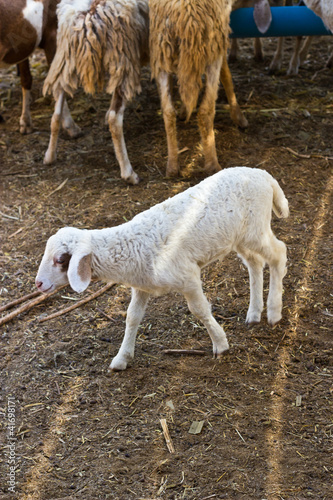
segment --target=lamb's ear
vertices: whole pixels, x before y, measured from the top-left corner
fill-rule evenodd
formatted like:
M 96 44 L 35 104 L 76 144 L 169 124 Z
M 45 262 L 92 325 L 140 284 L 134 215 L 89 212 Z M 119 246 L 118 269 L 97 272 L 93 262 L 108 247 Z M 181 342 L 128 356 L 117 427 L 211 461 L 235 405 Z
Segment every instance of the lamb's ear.
M 84 291 L 88 286 L 91 280 L 91 254 L 74 253 L 71 258 L 69 264 L 67 275 L 69 283 L 73 290 L 80 293 Z

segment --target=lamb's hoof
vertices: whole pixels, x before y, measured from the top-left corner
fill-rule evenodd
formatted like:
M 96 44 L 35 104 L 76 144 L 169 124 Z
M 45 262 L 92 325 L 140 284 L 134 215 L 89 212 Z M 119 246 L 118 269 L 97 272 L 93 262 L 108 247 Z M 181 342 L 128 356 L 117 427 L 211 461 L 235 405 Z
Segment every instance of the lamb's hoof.
M 227 341 L 225 345 L 225 346 L 221 348 L 218 349 L 218 348 L 213 347 L 213 359 L 218 359 L 222 358 L 223 354 L 229 350 L 229 346 Z
M 115 372 L 122 371 L 126 369 L 127 367 L 127 362 L 125 361 L 117 361 L 116 358 L 114 358 L 111 363 L 108 371 Z
M 246 319 L 246 324 L 251 325 L 259 324 L 261 320 L 261 314 L 259 313 L 248 313 Z
M 270 326 L 274 326 L 276 324 L 282 319 L 282 315 L 281 312 L 277 311 L 279 312 L 269 312 L 268 315 L 268 323 Z

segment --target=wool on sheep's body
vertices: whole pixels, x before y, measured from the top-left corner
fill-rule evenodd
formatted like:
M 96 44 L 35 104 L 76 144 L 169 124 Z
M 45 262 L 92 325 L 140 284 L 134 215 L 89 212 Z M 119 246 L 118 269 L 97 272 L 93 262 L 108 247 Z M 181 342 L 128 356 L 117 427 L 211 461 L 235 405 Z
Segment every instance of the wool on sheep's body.
M 186 108 L 188 119 L 195 107 L 202 84 L 201 76 L 206 72 L 206 67 L 212 64 L 227 51 L 230 30 L 229 25 L 229 20 L 231 9 L 231 0 L 183 0 L 172 0 L 166 1 L 150 0 L 150 53 L 152 76 L 157 77 L 161 71 L 177 74 L 180 96 Z

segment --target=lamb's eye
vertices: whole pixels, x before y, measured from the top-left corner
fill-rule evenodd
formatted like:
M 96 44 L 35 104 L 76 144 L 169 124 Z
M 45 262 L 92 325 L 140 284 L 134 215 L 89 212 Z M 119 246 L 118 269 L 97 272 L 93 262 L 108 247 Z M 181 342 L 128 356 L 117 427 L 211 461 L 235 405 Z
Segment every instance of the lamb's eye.
M 68 253 L 64 253 L 57 257 L 54 257 L 54 264 L 55 266 L 59 265 L 61 269 L 61 271 L 67 271 L 70 259 L 70 255 Z

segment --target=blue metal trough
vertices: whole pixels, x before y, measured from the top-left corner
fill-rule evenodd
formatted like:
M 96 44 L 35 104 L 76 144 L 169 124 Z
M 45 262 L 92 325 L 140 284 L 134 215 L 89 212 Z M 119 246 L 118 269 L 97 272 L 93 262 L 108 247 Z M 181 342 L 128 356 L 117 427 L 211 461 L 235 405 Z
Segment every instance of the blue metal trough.
M 245 38 L 268 37 L 303 36 L 315 36 L 332 35 L 333 33 L 326 28 L 322 20 L 311 10 L 306 7 L 300 6 L 295 6 L 291 7 L 271 7 L 272 19 L 270 27 L 265 33 L 261 33 L 256 26 L 253 16 L 254 8 L 243 8 L 235 10 L 231 13 L 230 24 L 232 31 L 231 38 Z

